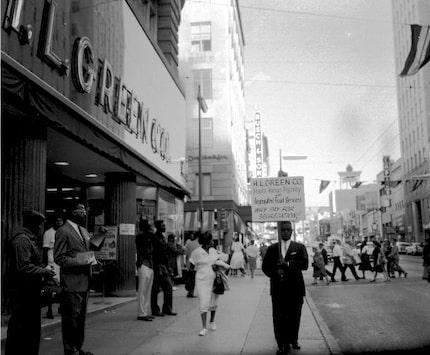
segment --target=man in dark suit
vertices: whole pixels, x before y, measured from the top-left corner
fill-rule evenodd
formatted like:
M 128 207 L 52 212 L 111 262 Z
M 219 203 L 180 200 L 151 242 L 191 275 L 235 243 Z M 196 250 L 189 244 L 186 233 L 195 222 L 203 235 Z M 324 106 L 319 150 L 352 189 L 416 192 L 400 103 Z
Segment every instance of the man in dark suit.
M 152 238 L 153 252 L 152 256 L 153 260 L 154 278 L 151 294 L 151 307 L 152 315 L 160 317 L 166 315 L 174 316 L 178 314 L 172 311 L 173 297 L 173 283 L 171 277 L 171 271 L 169 265 L 167 253 L 167 243 L 164 234 L 166 227 L 162 220 L 155 221 L 156 232 Z M 163 301 L 162 312 L 158 304 L 158 295 L 161 287 L 163 294 Z
M 54 249 L 54 257 L 55 261 L 60 267 L 60 274 L 61 284 L 65 289 L 65 293 L 61 305 L 62 327 L 62 332 L 64 351 L 66 355 L 91 355 L 91 353 L 82 350 L 82 346 L 84 341 L 88 294 L 90 284 L 91 270 L 91 265 L 94 261 L 90 252 L 90 244 L 88 231 L 83 226 L 86 220 L 86 210 L 83 204 L 79 204 L 73 207 L 69 218 L 65 224 L 56 231 L 56 237 Z
M 39 349 L 41 329 L 41 321 L 40 294 L 44 278 L 51 279 L 55 274 L 54 270 L 44 267 L 38 246 L 45 217 L 40 213 L 36 211 L 24 211 L 23 216 L 23 227 L 19 229 L 11 239 L 9 247 L 7 250 L 9 254 L 9 265 L 6 275 L 9 297 L 11 313 L 11 317 L 8 324 L 7 335 L 5 350 L 5 355 L 24 354 L 35 355 L 39 354 Z
M 262 269 L 265 274 L 270 278 L 270 289 L 272 300 L 272 307 L 274 330 L 275 336 L 278 346 L 277 355 L 286 354 L 290 351 L 290 343 L 294 349 L 301 349 L 298 341 L 298 337 L 303 299 L 305 295 L 305 286 L 302 271 L 308 269 L 308 256 L 305 245 L 291 241 L 292 230 L 292 225 L 290 221 L 282 221 L 278 223 L 278 236 L 279 242 L 274 244 L 269 247 L 263 260 Z

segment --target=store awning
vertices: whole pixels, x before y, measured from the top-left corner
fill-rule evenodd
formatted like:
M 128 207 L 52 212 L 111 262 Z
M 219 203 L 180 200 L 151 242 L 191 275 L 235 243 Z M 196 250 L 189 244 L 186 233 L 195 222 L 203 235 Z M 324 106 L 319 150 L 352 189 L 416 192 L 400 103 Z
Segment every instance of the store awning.
M 121 166 L 143 176 L 156 186 L 160 186 L 177 196 L 190 196 L 191 191 L 181 183 L 170 178 L 158 167 L 120 140 L 111 132 L 86 112 L 56 91 L 31 72 L 22 66 L 2 51 L 1 86 L 3 98 L 10 94 L 17 101 L 11 106 L 23 104 L 28 105 L 49 122 L 50 126 L 56 129 Z M 7 109 L 12 105 L 8 105 L 9 98 L 2 101 L 2 109 Z
M 199 229 L 199 219 L 198 212 L 196 211 L 194 212 L 185 212 L 185 216 L 184 229 L 186 231 L 198 231 Z M 214 213 L 213 211 L 204 211 L 203 214 L 203 226 L 202 230 L 203 232 L 207 231 L 211 231 L 214 230 L 214 224 L 215 220 Z

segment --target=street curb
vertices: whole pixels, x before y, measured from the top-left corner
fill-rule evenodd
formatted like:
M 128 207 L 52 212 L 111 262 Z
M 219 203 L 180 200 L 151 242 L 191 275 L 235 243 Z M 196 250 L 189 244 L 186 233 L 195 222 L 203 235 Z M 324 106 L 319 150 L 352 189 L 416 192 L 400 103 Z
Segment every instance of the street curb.
M 105 305 L 95 309 L 87 311 L 86 319 L 105 311 L 110 310 L 136 300 L 136 297 L 130 297 L 119 302 Z M 59 318 L 49 323 L 42 324 L 41 329 L 41 338 L 46 337 L 56 331 L 61 329 L 61 318 Z M 6 340 L 6 334 L 1 340 L 2 346 Z M 89 300 L 90 301 L 92 297 L 90 297 Z
M 340 348 L 336 340 L 332 334 L 324 320 L 322 318 L 308 290 L 305 298 L 317 325 L 320 330 L 326 344 L 329 350 L 331 355 L 344 355 Z

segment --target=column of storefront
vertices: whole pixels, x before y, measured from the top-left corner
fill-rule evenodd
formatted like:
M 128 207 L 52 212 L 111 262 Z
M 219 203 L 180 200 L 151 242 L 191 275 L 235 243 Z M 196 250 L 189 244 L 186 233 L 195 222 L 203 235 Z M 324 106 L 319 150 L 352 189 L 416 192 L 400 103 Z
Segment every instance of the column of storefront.
M 18 116 L 13 116 L 3 113 L 1 145 L 2 158 L 2 251 L 7 250 L 8 242 L 15 232 L 22 224 L 22 211 L 27 210 L 36 210 L 44 214 L 45 206 L 45 198 L 47 151 L 46 128 L 35 119 L 27 120 Z M 8 252 L 2 252 L 2 276 L 6 269 Z
M 105 225 L 136 224 L 136 175 L 129 173 L 107 173 L 105 176 Z M 107 265 L 105 278 L 106 282 L 106 291 L 117 295 L 134 294 L 135 290 L 135 264 L 136 258 L 135 239 L 135 235 L 118 235 L 117 252 L 118 257 L 117 261 Z

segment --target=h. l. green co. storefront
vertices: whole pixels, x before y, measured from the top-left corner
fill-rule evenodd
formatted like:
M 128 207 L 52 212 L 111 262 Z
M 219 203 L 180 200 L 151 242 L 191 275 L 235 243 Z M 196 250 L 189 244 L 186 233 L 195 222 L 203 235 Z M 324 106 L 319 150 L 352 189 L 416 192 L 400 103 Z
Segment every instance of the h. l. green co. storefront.
M 46 214 L 48 227 L 52 219 L 76 202 L 84 203 L 89 209 L 87 227 L 91 233 L 103 225 L 115 229 L 116 243 L 111 245 L 113 252 L 104 256 L 110 265 L 109 286 L 110 292 L 123 293 L 132 292 L 135 288 L 135 228 L 137 219 L 164 220 L 168 231 L 180 236 L 183 232 L 184 197 L 190 193 L 185 186 L 183 159 L 185 155 L 185 97 L 178 83 L 173 56 L 169 56 L 147 31 L 142 10 L 134 1 L 103 2 L 97 1 L 47 1 L 34 2 L 20 1 L 2 1 L 3 24 L 1 33 L 2 133 L 1 144 L 2 158 L 2 266 L 7 265 L 7 241 L 22 222 L 22 211 L 33 208 Z M 171 31 L 177 30 L 182 1 L 165 1 L 166 11 L 161 11 Z

